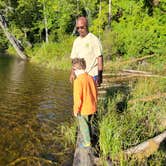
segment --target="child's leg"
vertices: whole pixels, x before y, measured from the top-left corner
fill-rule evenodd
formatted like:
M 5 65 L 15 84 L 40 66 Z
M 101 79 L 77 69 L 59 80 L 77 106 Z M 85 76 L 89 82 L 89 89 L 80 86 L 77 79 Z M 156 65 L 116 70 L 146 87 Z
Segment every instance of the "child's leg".
M 79 115 L 78 117 L 80 129 L 80 131 L 83 137 L 83 145 L 86 146 L 90 146 L 91 141 L 90 140 L 90 136 L 89 123 L 88 116 L 83 116 Z

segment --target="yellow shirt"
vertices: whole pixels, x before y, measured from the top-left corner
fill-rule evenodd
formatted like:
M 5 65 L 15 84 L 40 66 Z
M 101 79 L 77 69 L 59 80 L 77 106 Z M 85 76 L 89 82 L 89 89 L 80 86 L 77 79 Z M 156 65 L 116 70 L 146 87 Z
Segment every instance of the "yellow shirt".
M 74 80 L 74 89 L 73 93 L 74 101 L 74 112 L 76 113 L 80 112 L 81 115 L 90 115 L 95 113 L 96 112 L 97 100 L 97 91 L 96 86 L 92 77 L 86 73 L 84 73 L 80 75 Z
M 86 62 L 86 71 L 89 75 L 94 76 L 98 75 L 98 71 L 97 58 L 102 55 L 102 48 L 101 44 L 99 40 L 96 36 L 91 33 L 89 33 L 84 37 L 80 37 L 80 36 L 76 38 L 73 44 L 73 46 L 70 58 L 72 59 L 75 58 L 84 58 Z

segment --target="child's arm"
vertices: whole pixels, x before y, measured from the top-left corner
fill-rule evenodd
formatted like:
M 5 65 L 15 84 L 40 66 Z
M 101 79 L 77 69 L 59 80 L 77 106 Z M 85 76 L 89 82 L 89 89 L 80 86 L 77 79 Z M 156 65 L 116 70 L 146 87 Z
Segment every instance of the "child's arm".
M 74 95 L 73 93 L 74 99 L 74 116 L 77 116 L 78 113 L 81 112 L 82 102 L 82 87 L 80 83 L 79 84 L 79 80 L 75 80 L 74 83 Z

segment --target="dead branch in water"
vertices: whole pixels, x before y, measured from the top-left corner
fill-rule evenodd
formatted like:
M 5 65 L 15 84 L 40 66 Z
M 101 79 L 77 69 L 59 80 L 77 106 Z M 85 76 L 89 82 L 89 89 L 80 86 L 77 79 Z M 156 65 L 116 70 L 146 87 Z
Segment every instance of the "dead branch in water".
M 19 41 L 19 40 L 16 39 L 13 34 L 10 33 L 8 29 L 6 21 L 4 16 L 0 13 L 0 29 L 1 27 L 6 37 L 12 45 L 16 51 L 17 53 L 22 59 L 27 60 L 28 58 L 28 56 L 24 53 L 24 49 L 22 45 Z
M 25 157 L 21 157 L 17 159 L 9 164 L 7 165 L 10 166 L 14 166 L 20 162 L 23 161 L 30 161 L 35 160 L 36 162 L 39 161 L 43 162 L 47 164 L 55 164 L 55 162 L 53 162 L 50 160 L 48 160 L 46 159 L 33 156 L 29 156 Z

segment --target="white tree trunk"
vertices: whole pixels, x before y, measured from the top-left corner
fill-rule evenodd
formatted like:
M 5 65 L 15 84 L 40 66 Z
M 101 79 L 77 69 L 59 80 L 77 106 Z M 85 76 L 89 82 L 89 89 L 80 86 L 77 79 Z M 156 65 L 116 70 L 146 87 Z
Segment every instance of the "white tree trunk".
M 43 8 L 44 14 L 44 18 L 45 32 L 45 39 L 46 43 L 49 43 L 48 36 L 48 25 L 47 20 L 46 11 L 45 2 L 43 2 Z
M 111 11 L 111 0 L 109 0 L 109 7 L 108 11 L 109 9 L 108 22 L 108 27 L 110 27 L 111 21 L 111 14 L 112 16 Z
M 8 31 L 7 25 L 4 17 L 0 14 L 0 27 L 3 29 L 4 33 L 14 48 L 20 57 L 25 60 L 28 58 L 27 55 L 24 54 L 22 45 L 21 45 L 17 39 L 10 33 Z

